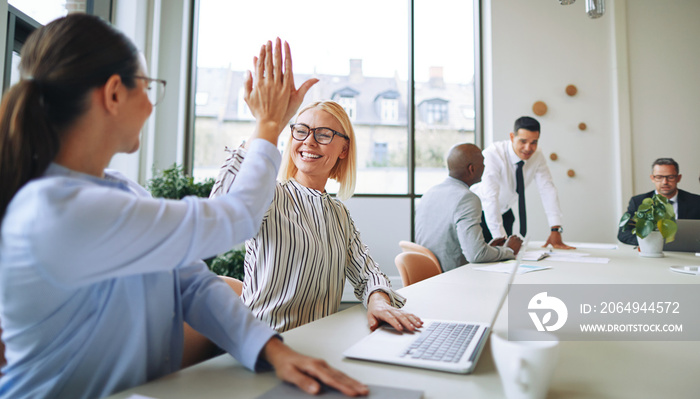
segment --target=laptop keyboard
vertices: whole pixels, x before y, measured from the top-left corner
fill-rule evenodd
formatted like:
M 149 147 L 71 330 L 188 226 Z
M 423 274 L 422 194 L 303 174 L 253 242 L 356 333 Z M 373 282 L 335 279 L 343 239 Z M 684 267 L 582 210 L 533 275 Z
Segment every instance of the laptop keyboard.
M 403 357 L 409 356 L 415 359 L 420 359 L 455 363 L 459 361 L 476 333 L 478 329 L 476 325 L 463 323 L 439 322 L 433 322 L 430 326 L 421 332 L 419 337 L 409 345 L 401 355 Z

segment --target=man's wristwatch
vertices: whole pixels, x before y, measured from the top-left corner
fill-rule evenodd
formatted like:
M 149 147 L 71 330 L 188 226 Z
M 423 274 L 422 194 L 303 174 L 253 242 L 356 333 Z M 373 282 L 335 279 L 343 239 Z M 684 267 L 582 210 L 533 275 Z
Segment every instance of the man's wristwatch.
M 551 230 L 551 232 L 557 232 L 561 233 L 563 232 L 563 228 L 561 227 L 552 227 Z

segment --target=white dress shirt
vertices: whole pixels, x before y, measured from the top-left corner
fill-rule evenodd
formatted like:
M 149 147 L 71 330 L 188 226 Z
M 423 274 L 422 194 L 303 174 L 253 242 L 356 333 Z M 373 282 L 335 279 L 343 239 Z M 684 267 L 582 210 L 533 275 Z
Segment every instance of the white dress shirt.
M 517 163 L 521 160 L 514 151 L 510 139 L 494 143 L 483 151 L 485 167 L 481 182 L 469 188 L 480 197 L 484 211 L 486 223 L 493 237 L 505 237 L 506 233 L 503 224 L 502 215 L 518 203 L 515 175 Z M 561 225 L 562 215 L 560 208 L 557 191 L 553 183 L 551 175 L 544 156 L 538 148 L 530 159 L 524 161 L 523 170 L 524 183 L 526 188 L 533 180 L 536 180 L 543 206 L 550 226 Z
M 282 332 L 337 312 L 341 299 L 346 277 L 354 287 L 355 296 L 367 305 L 369 294 L 380 289 L 390 297 L 393 306 L 402 307 L 406 299 L 392 290 L 389 280 L 370 256 L 367 246 L 363 243 L 346 206 L 326 193 L 305 187 L 293 179 L 277 183 L 272 204 L 265 215 L 260 230 L 256 236 L 246 242 L 245 277 L 241 298 L 254 315 L 278 331 Z M 240 164 L 247 155 L 244 147 L 232 151 L 230 156 L 223 165 L 212 192 L 212 197 L 225 194 L 236 178 Z

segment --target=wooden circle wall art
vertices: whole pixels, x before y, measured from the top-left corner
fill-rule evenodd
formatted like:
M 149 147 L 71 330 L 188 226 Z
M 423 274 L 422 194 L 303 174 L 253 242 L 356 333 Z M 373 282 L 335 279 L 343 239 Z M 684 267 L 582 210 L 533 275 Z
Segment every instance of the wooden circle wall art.
M 569 96 L 573 96 L 577 94 L 577 88 L 575 85 L 571 84 L 565 88 L 566 95 L 567 93 Z
M 542 116 L 546 114 L 547 110 L 547 105 L 542 101 L 537 101 L 533 104 L 532 109 L 534 114 L 538 116 Z
M 579 130 L 584 131 L 587 129 L 587 125 L 583 122 L 580 122 L 578 126 Z

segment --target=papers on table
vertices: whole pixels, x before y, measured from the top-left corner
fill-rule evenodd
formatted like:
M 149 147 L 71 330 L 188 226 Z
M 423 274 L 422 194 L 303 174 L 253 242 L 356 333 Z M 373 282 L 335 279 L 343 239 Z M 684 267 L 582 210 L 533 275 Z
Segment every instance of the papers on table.
M 618 244 L 602 243 L 575 242 L 568 242 L 568 240 L 565 244 L 572 246 L 578 249 L 607 249 L 614 250 L 618 249 Z M 528 246 L 535 247 L 542 247 L 545 243 L 545 241 L 530 241 Z
M 510 273 L 513 268 L 512 262 L 504 262 L 496 264 L 485 266 L 479 267 L 475 267 L 474 270 L 488 271 L 495 272 Z M 539 266 L 521 264 L 517 270 L 517 274 L 522 274 L 535 271 L 549 269 L 552 267 L 550 266 Z
M 595 257 L 590 257 L 589 254 L 574 252 L 562 251 L 560 252 L 552 252 L 546 259 L 550 261 L 566 262 L 589 263 L 594 263 L 605 264 L 609 263 L 610 259 L 609 258 Z
M 690 265 L 688 266 L 672 266 L 671 265 L 670 270 L 675 272 L 688 274 L 695 275 L 700 275 L 700 266 L 694 265 Z
M 525 251 L 523 254 L 522 260 L 525 261 L 538 261 L 548 257 L 551 253 L 547 250 L 543 250 L 539 251 L 535 250 L 533 251 Z
M 538 261 L 543 260 L 563 262 L 594 263 L 607 264 L 610 260 L 609 258 L 595 257 L 590 257 L 588 253 L 583 253 L 571 250 L 558 250 L 554 251 L 548 250 L 532 250 L 523 252 L 523 261 Z

